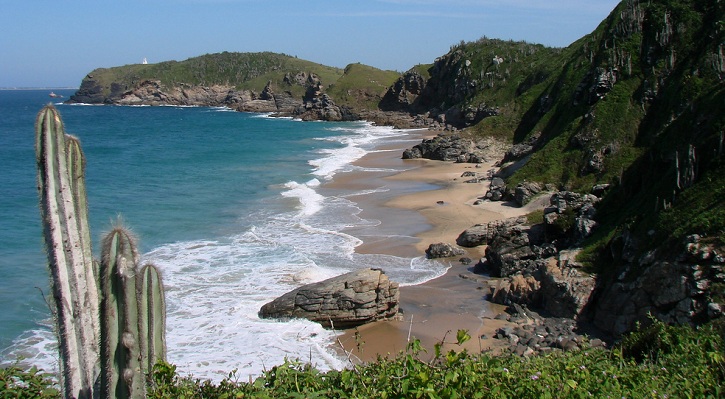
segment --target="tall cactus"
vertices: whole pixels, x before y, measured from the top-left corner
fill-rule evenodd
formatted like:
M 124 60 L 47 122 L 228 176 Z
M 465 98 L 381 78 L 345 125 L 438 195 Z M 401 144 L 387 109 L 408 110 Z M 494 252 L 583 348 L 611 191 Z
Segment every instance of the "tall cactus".
M 161 276 L 156 267 L 151 264 L 146 264 L 141 270 L 138 286 L 140 291 L 139 302 L 139 332 L 141 347 L 141 367 L 147 373 L 152 370 L 155 363 L 166 358 L 165 334 L 165 300 Z
M 59 113 L 51 104 L 40 110 L 36 123 L 36 155 L 41 214 L 52 279 L 52 286 L 61 355 L 61 384 L 64 397 L 81 399 L 112 398 L 145 398 L 145 376 L 156 361 L 165 358 L 164 330 L 165 326 L 165 308 L 163 288 L 159 273 L 152 264 L 139 268 L 135 241 L 126 230 L 117 227 L 104 239 L 100 271 L 92 257 L 84 177 L 85 161 L 78 139 L 65 134 Z
M 123 398 L 134 397 L 143 397 L 144 376 L 141 370 L 141 358 L 139 336 L 139 310 L 136 268 L 138 257 L 134 240 L 127 231 L 121 228 L 116 228 L 104 238 L 102 245 L 101 278 L 101 287 L 103 295 L 101 340 L 103 362 L 102 366 L 103 372 L 101 377 L 102 391 L 109 397 Z
M 61 381 L 65 397 L 92 398 L 94 385 L 99 372 L 99 292 L 93 270 L 90 236 L 87 219 L 87 208 L 84 177 L 84 157 L 77 139 L 65 134 L 60 115 L 53 106 L 45 106 L 38 115 L 36 123 L 36 156 L 41 217 L 52 279 L 52 287 L 61 353 Z

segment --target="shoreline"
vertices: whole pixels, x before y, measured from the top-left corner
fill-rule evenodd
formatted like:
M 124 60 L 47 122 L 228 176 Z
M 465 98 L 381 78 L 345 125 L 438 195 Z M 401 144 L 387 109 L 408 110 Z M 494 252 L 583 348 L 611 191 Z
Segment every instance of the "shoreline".
M 409 131 L 405 139 L 383 144 L 354 163 L 361 171 L 347 172 L 324 184 L 328 188 L 374 190 L 384 187 L 388 190 L 385 195 L 374 196 L 361 194 L 349 197 L 361 207 L 361 217 L 381 221 L 374 231 L 394 231 L 393 235 L 370 234 L 366 231 L 346 231 L 363 241 L 355 250 L 359 253 L 380 253 L 403 257 L 424 257 L 429 244 L 441 242 L 455 244 L 458 235 L 473 225 L 526 214 L 539 207 L 538 201 L 520 209 L 507 203 L 486 201 L 478 205 L 473 203 L 487 191 L 486 183 L 466 183 L 470 178 L 460 177 L 464 172 L 473 171 L 482 175 L 495 168 L 494 161 L 482 164 L 458 163 L 418 159 L 401 160 L 402 151 L 437 133 L 424 129 Z M 432 358 L 434 344 L 443 342 L 442 351 L 457 349 L 456 334 L 459 329 L 467 330 L 472 339 L 462 346 L 471 353 L 502 348 L 505 344 L 493 338 L 497 329 L 512 323 L 493 318 L 505 310 L 505 306 L 485 301 L 487 277 L 474 274 L 471 268 L 485 254 L 485 245 L 474 248 L 462 248 L 473 262 L 468 266 L 460 262 L 458 257 L 437 260 L 450 266 L 444 275 L 417 285 L 400 287 L 400 305 L 402 316 L 399 320 L 378 321 L 348 330 L 338 331 L 336 345 L 341 355 L 359 362 L 375 361 L 378 357 L 394 356 L 405 350 L 409 341 L 417 337 Z M 391 166 L 404 171 L 385 173 Z

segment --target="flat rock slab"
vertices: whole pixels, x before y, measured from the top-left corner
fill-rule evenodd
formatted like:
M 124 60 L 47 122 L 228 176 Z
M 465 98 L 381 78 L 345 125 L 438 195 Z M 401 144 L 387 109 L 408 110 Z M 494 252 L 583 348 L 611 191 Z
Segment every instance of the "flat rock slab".
M 372 269 L 359 270 L 319 282 L 306 285 L 289 292 L 274 300 L 262 306 L 259 312 L 259 318 L 277 318 L 281 319 L 302 318 L 317 322 L 328 328 L 350 328 L 374 321 L 394 317 L 399 311 L 399 287 L 398 283 L 390 281 L 381 269 Z

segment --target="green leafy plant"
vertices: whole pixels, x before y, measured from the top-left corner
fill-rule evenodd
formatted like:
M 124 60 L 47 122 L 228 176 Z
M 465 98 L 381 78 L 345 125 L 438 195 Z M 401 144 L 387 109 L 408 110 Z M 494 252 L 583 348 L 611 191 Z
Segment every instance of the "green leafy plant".
M 152 369 L 148 391 L 148 398 L 385 398 L 622 398 L 718 398 L 725 394 L 725 375 L 723 325 L 714 323 L 697 328 L 686 326 L 669 326 L 653 320 L 651 325 L 627 336 L 614 349 L 588 348 L 573 352 L 556 352 L 546 355 L 524 358 L 508 354 L 493 356 L 485 353 L 447 358 L 443 361 L 425 362 L 417 357 L 424 352 L 418 343 L 393 358 L 386 358 L 340 370 L 322 372 L 308 364 L 288 359 L 282 364 L 268 370 L 256 380 L 241 381 L 234 370 L 218 383 L 189 376 L 180 376 L 176 366 L 160 361 Z M 25 373 L 11 367 L 0 371 L 0 396 L 26 398 L 37 397 L 48 398 L 59 397 L 51 382 L 35 370 Z M 458 331 L 456 343 L 463 343 L 470 337 L 466 331 Z

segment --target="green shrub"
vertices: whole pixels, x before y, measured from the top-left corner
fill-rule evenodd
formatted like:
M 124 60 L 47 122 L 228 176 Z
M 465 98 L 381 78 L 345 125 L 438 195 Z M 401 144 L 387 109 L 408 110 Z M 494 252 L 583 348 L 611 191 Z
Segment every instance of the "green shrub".
M 16 365 L 5 368 L 0 368 L 0 397 L 5 398 L 39 398 L 44 399 L 57 398 L 61 397 L 60 392 L 57 385 L 51 380 L 50 375 L 44 373 L 33 367 L 28 370 L 25 370 Z
M 413 340 L 406 351 L 392 358 L 380 358 L 376 361 L 346 369 L 323 372 L 301 362 L 287 359 L 284 363 L 269 370 L 255 381 L 239 382 L 235 370 L 219 383 L 179 376 L 175 365 L 158 363 L 149 379 L 148 398 L 460 398 L 718 398 L 724 394 L 725 367 L 721 324 L 711 324 L 697 328 L 685 326 L 669 326 L 653 320 L 650 326 L 631 333 L 612 350 L 592 348 L 574 352 L 555 352 L 549 355 L 523 358 L 508 354 L 493 356 L 488 354 L 472 355 L 464 351 L 441 352 L 441 346 L 436 344 L 434 360 L 428 362 L 422 361 L 420 341 Z M 35 370 L 23 372 L 16 368 L 0 369 L 0 397 L 35 398 L 56 398 L 60 395 L 48 378 Z M 471 337 L 464 331 L 458 331 L 457 340 L 460 344 Z

